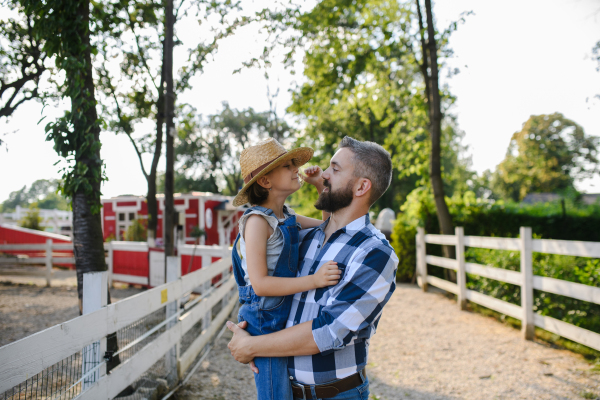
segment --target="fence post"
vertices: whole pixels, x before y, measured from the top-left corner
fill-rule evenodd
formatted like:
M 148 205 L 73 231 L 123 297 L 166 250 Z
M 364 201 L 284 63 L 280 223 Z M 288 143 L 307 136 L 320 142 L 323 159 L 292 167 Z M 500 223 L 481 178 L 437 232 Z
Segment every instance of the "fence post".
M 463 227 L 455 227 L 456 245 L 457 274 L 458 294 L 458 303 L 461 310 L 466 310 L 467 299 L 466 294 L 466 281 L 465 260 L 464 229 Z
M 113 248 L 112 241 L 111 241 L 107 243 L 108 247 L 108 255 L 107 259 L 108 275 L 108 284 L 111 288 L 113 284 Z
M 83 285 L 82 314 L 87 314 L 97 310 L 107 305 L 107 293 L 108 295 L 107 280 L 108 274 L 105 270 L 101 272 L 92 272 L 83 274 Z M 107 346 L 106 338 L 102 338 L 101 340 L 85 347 L 82 352 L 82 376 L 102 362 Z M 84 391 L 106 374 L 106 364 L 104 364 L 93 374 L 83 381 L 82 386 L 82 391 Z M 101 323 L 106 323 L 106 321 L 98 321 Z
M 46 277 L 46 286 L 49 287 L 51 286 L 52 268 L 52 246 L 53 242 L 51 238 L 46 240 L 45 251 L 45 255 Z
M 230 292 L 226 293 L 225 293 L 221 301 L 221 307 L 222 309 L 226 308 L 229 301 L 230 296 Z M 229 247 L 227 244 L 223 245 L 223 254 L 222 259 L 226 260 L 226 259 L 230 258 Z M 230 276 L 230 272 L 229 269 L 228 269 L 223 272 L 222 277 L 222 281 L 224 285 Z
M 202 255 L 202 268 L 209 268 L 212 262 L 212 257 L 210 249 Z M 212 317 L 212 310 L 207 310 L 207 311 L 203 319 L 203 324 L 202 329 L 206 331 L 210 325 Z M 202 296 L 205 296 L 211 288 L 211 280 L 207 280 L 202 286 Z
M 520 234 L 521 256 L 521 266 L 520 264 L 522 278 L 521 293 L 521 303 L 523 315 L 522 322 L 522 332 L 525 340 L 533 340 L 535 331 L 533 308 L 533 279 L 532 256 L 532 229 L 529 227 L 520 227 Z
M 416 240 L 417 262 L 417 282 L 424 292 L 426 292 L 428 288 L 427 278 L 426 255 L 425 235 L 425 231 L 423 227 L 418 227 L 417 230 Z
M 165 354 L 165 364 L 168 375 L 167 382 L 168 380 L 170 386 L 175 382 L 178 376 L 177 366 L 180 353 L 180 347 L 179 342 Z M 181 277 L 180 259 L 181 255 L 180 251 L 178 256 L 170 256 L 166 258 L 166 283 L 174 281 Z M 166 317 L 169 318 L 177 313 L 180 303 L 180 299 L 178 299 L 166 305 Z M 170 329 L 176 325 L 178 321 L 175 318 L 167 324 L 167 329 Z

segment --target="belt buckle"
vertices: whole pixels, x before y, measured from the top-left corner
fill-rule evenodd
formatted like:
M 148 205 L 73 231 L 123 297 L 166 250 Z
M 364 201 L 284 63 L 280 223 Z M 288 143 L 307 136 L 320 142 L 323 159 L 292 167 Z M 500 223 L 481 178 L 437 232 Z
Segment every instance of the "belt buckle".
M 291 383 L 293 387 L 299 387 L 302 391 L 303 400 L 307 400 L 306 395 L 305 389 L 306 391 L 306 389 L 304 385 L 297 383 L 299 384 L 294 384 L 293 382 Z

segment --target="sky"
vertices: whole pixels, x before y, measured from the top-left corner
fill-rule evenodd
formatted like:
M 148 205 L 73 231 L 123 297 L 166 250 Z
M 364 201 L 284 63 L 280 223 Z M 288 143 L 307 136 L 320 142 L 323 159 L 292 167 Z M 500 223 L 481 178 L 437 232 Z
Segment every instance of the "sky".
M 457 116 L 459 127 L 465 132 L 464 143 L 472 160 L 472 168 L 479 173 L 494 168 L 503 160 L 511 137 L 531 115 L 559 112 L 581 125 L 588 135 L 600 136 L 600 100 L 593 97 L 600 94 L 600 74 L 591 58 L 592 48 L 600 38 L 600 3 L 596 0 L 509 0 L 501 2 L 485 2 L 473 0 L 454 0 L 434 3 L 434 10 L 438 29 L 442 30 L 468 10 L 473 12 L 449 39 L 455 55 L 447 61 L 449 67 L 459 69 L 460 73 L 450 78 L 442 77 L 457 100 L 451 111 Z M 301 74 L 292 75 L 279 64 L 274 64 L 269 72 L 270 78 L 268 83 L 260 69 L 246 69 L 238 74 L 231 74 L 246 60 L 261 53 L 265 39 L 256 26 L 247 26 L 221 44 L 218 52 L 200 75 L 192 79 L 193 89 L 179 96 L 178 101 L 189 103 L 204 115 L 218 112 L 226 100 L 234 109 L 251 107 L 260 111 L 268 109 L 267 84 L 274 92 L 278 87 L 277 109 L 282 115 L 292 99 L 289 91 L 302 78 Z M 59 159 L 51 143 L 45 141 L 44 128 L 45 122 L 61 115 L 60 109 L 31 102 L 21 106 L 8 122 L 0 123 L 0 134 L 5 144 L 0 150 L 0 203 L 12 192 L 39 179 L 60 178 L 60 165 L 54 165 Z M 105 161 L 108 180 L 102 188 L 104 198 L 125 194 L 145 195 L 146 184 L 133 148 L 126 136 L 103 131 L 101 156 Z M 205 29 L 189 18 L 176 28 L 182 37 L 201 37 Z M 590 193 L 600 193 L 600 176 L 576 184 L 579 190 Z M 268 1 L 245 1 L 249 8 L 258 9 Z M 175 56 L 175 65 L 182 62 L 185 49 L 180 47 Z M 38 124 L 43 115 L 47 119 Z M 161 157 L 161 167 L 166 160 Z

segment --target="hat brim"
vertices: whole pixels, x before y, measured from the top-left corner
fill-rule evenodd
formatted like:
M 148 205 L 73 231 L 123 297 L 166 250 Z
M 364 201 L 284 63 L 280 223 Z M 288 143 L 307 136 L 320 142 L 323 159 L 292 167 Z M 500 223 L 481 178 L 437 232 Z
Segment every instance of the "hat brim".
M 314 150 L 309 147 L 299 147 L 288 152 L 274 160 L 247 183 L 242 188 L 233 200 L 233 206 L 240 206 L 249 202 L 249 197 L 246 191 L 253 184 L 261 177 L 268 173 L 283 162 L 293 159 L 297 160 L 296 166 L 300 167 L 308 162 L 312 157 Z

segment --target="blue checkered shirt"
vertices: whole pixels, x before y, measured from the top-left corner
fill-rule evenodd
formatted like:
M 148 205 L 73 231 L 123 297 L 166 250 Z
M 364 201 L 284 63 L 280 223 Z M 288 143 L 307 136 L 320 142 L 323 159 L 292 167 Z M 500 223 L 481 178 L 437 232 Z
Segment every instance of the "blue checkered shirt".
M 383 309 L 395 289 L 395 278 L 398 259 L 393 249 L 383 235 L 370 223 L 368 214 L 355 220 L 336 232 L 324 243 L 326 222 L 316 228 L 300 231 L 299 266 L 298 277 L 313 274 L 325 263 L 331 260 L 337 261 L 339 268 L 343 271 L 341 281 L 336 285 L 295 294 L 287 323 L 286 328 L 311 320 L 313 337 L 321 353 L 315 355 L 288 357 L 288 369 L 292 380 L 307 384 L 319 384 L 346 377 L 358 371 L 366 365 L 368 352 L 369 340 L 374 334 Z

